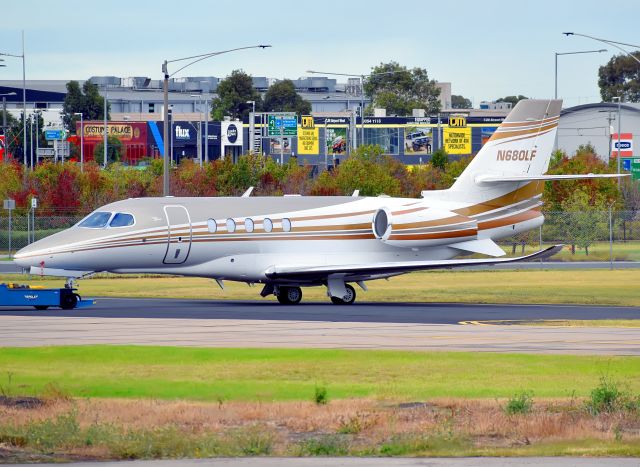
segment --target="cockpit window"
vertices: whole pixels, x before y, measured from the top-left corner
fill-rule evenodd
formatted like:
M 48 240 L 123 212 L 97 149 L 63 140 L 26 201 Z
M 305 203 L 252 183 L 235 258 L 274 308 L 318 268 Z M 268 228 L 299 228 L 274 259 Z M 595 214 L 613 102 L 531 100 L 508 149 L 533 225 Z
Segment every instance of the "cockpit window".
M 134 219 L 133 215 L 126 213 L 116 213 L 109 225 L 111 227 L 123 227 L 130 226 L 134 224 Z
M 112 214 L 111 212 L 107 212 L 97 211 L 88 216 L 88 217 L 78 224 L 79 227 L 92 228 L 105 228 Z

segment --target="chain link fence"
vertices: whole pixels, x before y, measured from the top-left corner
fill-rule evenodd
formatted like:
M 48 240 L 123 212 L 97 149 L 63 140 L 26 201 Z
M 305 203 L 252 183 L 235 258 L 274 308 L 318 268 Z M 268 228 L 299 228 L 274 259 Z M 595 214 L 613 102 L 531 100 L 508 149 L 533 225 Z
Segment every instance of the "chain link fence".
M 552 211 L 544 212 L 545 222 L 542 227 L 498 241 L 508 256 L 517 256 L 533 252 L 545 246 L 563 243 L 565 247 L 562 252 L 553 257 L 553 260 L 568 261 L 640 261 L 640 213 L 631 211 L 586 211 L 564 212 Z M 0 255 L 8 255 L 36 240 L 43 238 L 72 226 L 85 216 L 79 215 L 71 215 L 67 213 L 54 213 L 54 215 L 38 216 L 37 212 L 31 222 L 27 214 L 12 215 L 11 230 L 9 226 L 9 219 L 6 213 L 0 217 Z

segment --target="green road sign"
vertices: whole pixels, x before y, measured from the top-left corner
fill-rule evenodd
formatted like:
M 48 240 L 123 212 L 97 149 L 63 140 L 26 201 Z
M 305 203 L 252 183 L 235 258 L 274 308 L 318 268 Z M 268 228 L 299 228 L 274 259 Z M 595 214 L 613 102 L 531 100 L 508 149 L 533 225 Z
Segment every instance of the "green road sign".
M 297 136 L 297 116 L 292 114 L 293 115 L 268 115 L 268 136 L 281 136 L 281 126 L 282 128 L 282 136 Z
M 640 180 L 640 158 L 633 158 L 631 162 L 631 170 L 632 178 L 636 180 Z

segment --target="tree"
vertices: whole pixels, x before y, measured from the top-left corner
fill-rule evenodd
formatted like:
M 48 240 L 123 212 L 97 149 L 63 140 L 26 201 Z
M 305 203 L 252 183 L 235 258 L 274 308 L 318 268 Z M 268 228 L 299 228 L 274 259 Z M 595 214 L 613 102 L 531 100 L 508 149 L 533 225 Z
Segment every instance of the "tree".
M 115 136 L 108 136 L 107 145 L 107 163 L 113 163 L 121 161 L 122 151 L 122 144 L 119 138 Z M 102 161 L 104 158 L 104 145 L 102 141 L 95 145 L 93 156 L 95 161 Z
M 372 73 L 367 79 L 364 86 L 365 93 L 371 98 L 374 107 L 385 108 L 390 115 L 411 115 L 413 109 L 424 109 L 430 114 L 439 112 L 441 104 L 439 100 L 440 90 L 437 86 L 435 81 L 428 78 L 427 70 L 417 67 L 410 70 L 396 62 L 392 61 L 372 68 Z
M 234 70 L 231 75 L 222 80 L 218 85 L 217 92 L 218 96 L 213 100 L 211 114 L 213 120 L 222 121 L 225 116 L 229 116 L 233 119 L 241 119 L 248 116 L 252 109 L 252 105 L 247 103 L 249 101 L 254 101 L 258 110 L 261 106 L 261 99 L 260 95 L 253 86 L 253 81 L 251 76 L 241 70 Z
M 611 102 L 613 96 L 621 96 L 623 101 L 632 102 L 640 102 L 640 67 L 637 61 L 630 56 L 621 54 L 612 57 L 606 65 L 600 67 L 598 74 L 599 78 L 598 83 L 600 90 L 601 97 L 604 102 Z M 640 50 L 631 54 L 640 60 Z
M 311 103 L 303 98 L 296 92 L 294 84 L 291 80 L 282 80 L 270 86 L 264 96 L 263 110 L 269 112 L 292 112 L 303 115 L 311 113 Z
M 562 206 L 564 213 L 562 223 L 562 231 L 566 238 L 572 245 L 572 254 L 575 254 L 575 247 L 584 248 L 587 257 L 589 253 L 589 246 L 595 241 L 605 238 L 608 231 L 608 217 L 606 212 L 607 208 L 604 196 L 597 194 L 595 199 L 591 199 L 590 194 L 584 189 L 578 188 L 572 192 L 570 196 L 562 202 Z
M 76 122 L 80 121 L 80 116 L 75 113 L 83 113 L 83 120 L 102 120 L 104 117 L 104 99 L 100 94 L 97 86 L 89 81 L 85 81 L 81 89 L 77 81 L 71 81 L 66 84 L 67 92 L 63 104 L 63 125 L 70 133 L 76 133 Z M 110 120 L 110 106 L 107 102 L 107 120 Z
M 6 143 L 8 152 L 21 161 L 23 157 L 23 146 L 24 142 L 23 135 L 23 113 L 20 114 L 20 118 L 16 119 L 12 117 L 7 112 L 7 130 Z M 33 141 L 34 163 L 35 165 L 35 154 L 37 146 L 42 147 L 46 145 L 46 141 L 42 129 L 44 125 L 44 121 L 39 111 L 28 116 L 26 127 L 27 157 L 30 158 L 32 143 L 32 133 L 33 135 Z M 36 137 L 39 140 L 36 142 Z
M 433 152 L 431 160 L 431 164 L 436 168 L 444 171 L 448 162 L 448 155 L 446 151 L 442 148 L 438 148 Z
M 451 98 L 451 105 L 453 109 L 468 109 L 472 108 L 472 105 L 471 100 L 460 95 L 452 95 Z
M 508 102 L 512 104 L 512 107 L 516 107 L 515 106 L 519 101 L 524 99 L 528 99 L 529 98 L 523 95 L 517 95 L 519 96 L 512 95 L 514 96 L 505 96 L 507 97 L 497 99 L 496 102 Z

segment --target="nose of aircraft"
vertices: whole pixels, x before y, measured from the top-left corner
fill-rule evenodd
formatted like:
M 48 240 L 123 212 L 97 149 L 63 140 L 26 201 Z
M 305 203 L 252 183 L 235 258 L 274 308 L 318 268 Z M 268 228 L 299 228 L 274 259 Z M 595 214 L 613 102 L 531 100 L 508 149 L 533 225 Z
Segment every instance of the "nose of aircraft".
M 41 241 L 38 241 L 19 250 L 13 257 L 14 262 L 19 266 L 23 268 L 28 269 L 32 266 L 40 266 L 41 259 L 41 255 L 35 253 L 42 248 L 38 245 Z

